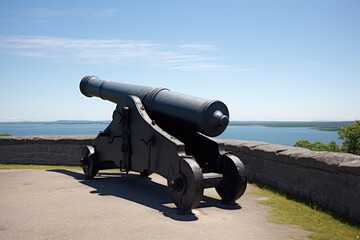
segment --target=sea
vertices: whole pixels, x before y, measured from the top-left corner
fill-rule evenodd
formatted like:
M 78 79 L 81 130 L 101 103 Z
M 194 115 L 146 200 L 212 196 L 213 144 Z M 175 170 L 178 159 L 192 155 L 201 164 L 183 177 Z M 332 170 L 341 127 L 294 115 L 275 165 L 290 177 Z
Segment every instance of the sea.
M 274 127 L 258 125 L 229 125 L 222 134 L 216 137 L 222 139 L 230 139 L 245 140 L 258 141 L 284 145 L 293 146 L 298 140 L 305 139 L 312 142 L 317 141 L 328 143 L 334 141 L 341 145 L 342 141 L 338 137 L 338 133 L 335 131 L 323 131 L 308 127 Z M 0 122 L 0 133 L 7 133 L 13 136 L 27 136 L 50 135 L 97 135 L 98 133 L 106 128 L 109 122 L 105 121 L 96 122 L 82 122 L 61 121 L 57 122 Z

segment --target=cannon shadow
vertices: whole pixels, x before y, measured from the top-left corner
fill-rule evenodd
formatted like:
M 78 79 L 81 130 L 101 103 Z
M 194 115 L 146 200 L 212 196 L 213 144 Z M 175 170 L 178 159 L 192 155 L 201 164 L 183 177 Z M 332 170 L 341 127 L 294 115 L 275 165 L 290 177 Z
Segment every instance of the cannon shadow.
M 199 219 L 195 214 L 189 214 L 181 215 L 177 214 L 176 206 L 174 205 L 169 191 L 167 187 L 151 180 L 151 176 L 147 177 L 143 177 L 139 174 L 111 173 L 99 173 L 93 180 L 85 180 L 82 173 L 59 169 L 49 170 L 50 171 L 70 176 L 79 181 L 80 183 L 95 189 L 95 190 L 90 191 L 90 194 L 96 194 L 100 196 L 113 196 L 128 200 L 157 210 L 165 216 L 178 221 L 194 221 Z M 241 205 L 227 205 L 223 204 L 217 199 L 207 196 L 203 196 L 201 203 L 197 208 L 215 207 L 223 209 L 232 210 L 241 209 Z

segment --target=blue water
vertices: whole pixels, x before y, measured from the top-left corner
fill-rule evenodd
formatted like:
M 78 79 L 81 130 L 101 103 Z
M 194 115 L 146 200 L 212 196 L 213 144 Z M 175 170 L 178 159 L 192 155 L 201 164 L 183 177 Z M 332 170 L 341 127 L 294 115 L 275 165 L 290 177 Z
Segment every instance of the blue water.
M 316 141 L 320 141 L 325 143 L 329 143 L 330 141 L 334 141 L 341 145 L 341 140 L 338 139 L 338 133 L 335 131 L 322 131 L 311 128 L 305 127 L 275 127 L 257 126 L 251 125 L 253 126 L 228 126 L 224 133 L 222 133 L 218 138 L 228 139 L 251 140 L 255 141 L 259 141 L 278 144 L 292 146 L 300 139 L 304 139 L 308 140 L 312 142 Z
M 228 139 L 251 140 L 293 146 L 295 142 L 301 139 L 306 139 L 310 141 L 321 141 L 327 143 L 331 141 L 334 141 L 341 145 L 341 140 L 338 139 L 338 135 L 336 131 L 320 131 L 315 129 L 303 127 L 276 127 L 256 126 L 253 125 L 249 126 L 228 126 L 224 133 L 216 138 Z M 0 133 L 8 133 L 14 136 L 25 136 L 48 135 L 96 135 L 107 127 L 108 123 L 101 122 L 101 123 L 94 122 L 88 123 L 48 123 L 40 122 L 4 123 L 0 122 Z
M 25 136 L 48 135 L 96 135 L 100 132 L 98 131 L 102 131 L 107 127 L 108 123 L 96 123 L 98 122 L 90 123 L 51 123 L 45 122 L 47 123 L 38 122 L 4 123 L 0 123 L 0 133 L 8 133 L 14 136 Z

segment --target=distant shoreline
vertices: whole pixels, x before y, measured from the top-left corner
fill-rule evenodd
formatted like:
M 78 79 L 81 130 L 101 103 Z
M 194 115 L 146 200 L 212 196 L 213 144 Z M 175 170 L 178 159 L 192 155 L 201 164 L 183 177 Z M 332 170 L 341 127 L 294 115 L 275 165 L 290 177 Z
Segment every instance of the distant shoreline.
M 312 128 L 321 131 L 338 131 L 340 128 L 345 127 L 351 124 L 355 123 L 355 121 L 308 121 L 310 122 L 304 121 L 231 121 L 229 125 L 230 126 L 256 126 L 277 127 L 303 127 Z

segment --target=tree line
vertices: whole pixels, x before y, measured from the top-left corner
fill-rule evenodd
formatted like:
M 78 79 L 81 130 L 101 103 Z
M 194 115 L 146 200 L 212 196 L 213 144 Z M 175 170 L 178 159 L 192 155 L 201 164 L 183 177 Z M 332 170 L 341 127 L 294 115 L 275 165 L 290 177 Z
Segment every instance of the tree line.
M 360 120 L 356 120 L 355 123 L 341 128 L 337 131 L 339 135 L 339 139 L 343 140 L 342 144 L 340 147 L 334 140 L 329 143 L 324 143 L 320 141 L 311 142 L 303 139 L 298 141 L 293 145 L 296 147 L 301 147 L 316 151 L 322 151 L 341 152 L 350 153 L 360 155 Z

